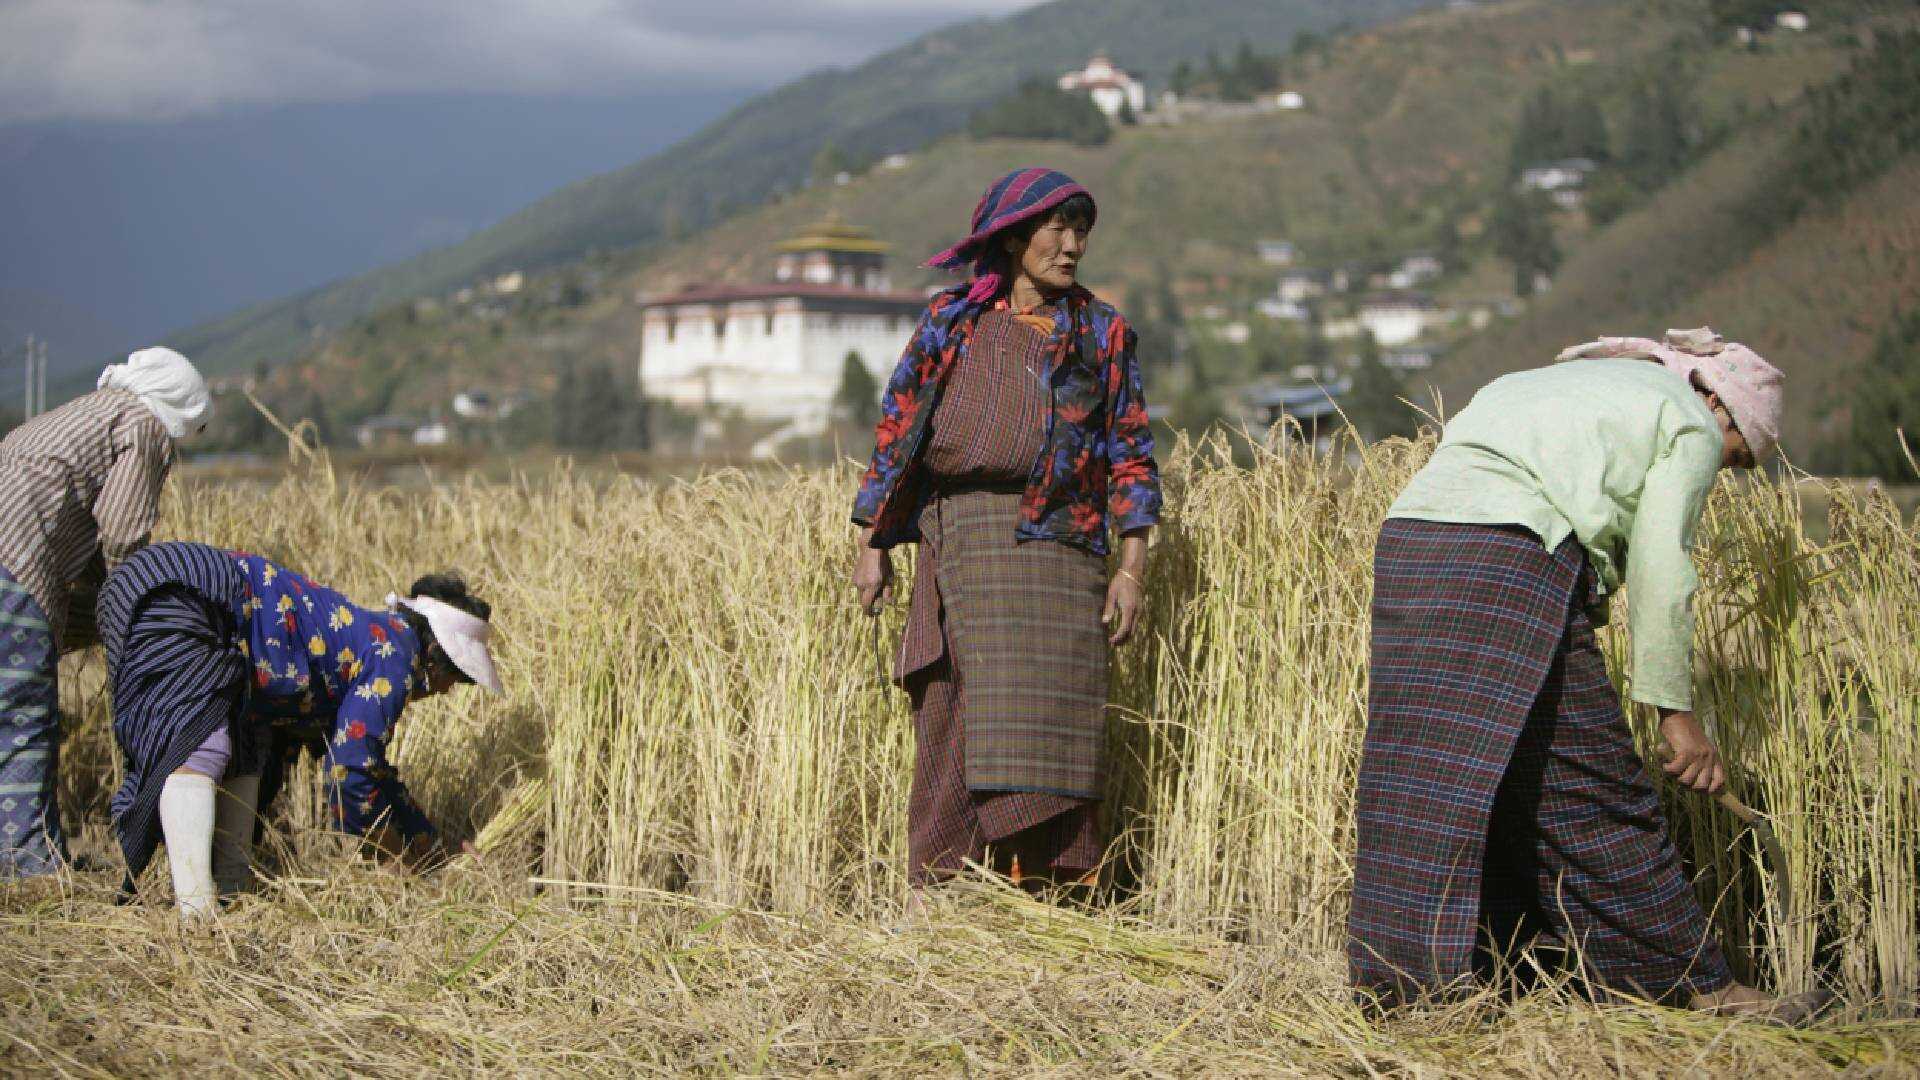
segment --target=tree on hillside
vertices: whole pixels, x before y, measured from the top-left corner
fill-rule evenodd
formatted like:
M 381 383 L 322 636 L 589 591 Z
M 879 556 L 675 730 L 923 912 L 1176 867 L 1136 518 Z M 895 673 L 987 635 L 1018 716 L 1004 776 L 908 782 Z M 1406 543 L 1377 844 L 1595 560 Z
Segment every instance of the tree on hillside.
M 606 364 L 595 364 L 586 368 L 579 381 L 580 397 L 576 410 L 578 446 L 594 449 L 612 449 L 621 446 L 628 402 L 611 369 Z
M 281 416 L 292 427 L 303 421 L 311 423 L 313 441 L 318 445 L 325 446 L 335 445 L 336 437 L 335 424 L 325 398 L 313 387 L 304 385 L 293 395 L 291 408 Z
M 1204 66 L 1205 78 L 1208 85 L 1217 96 L 1220 92 L 1223 84 L 1227 78 L 1227 69 L 1217 50 L 1209 48 L 1204 59 Z
M 1908 445 L 1920 453 L 1920 308 L 1916 308 L 1893 320 L 1878 338 L 1875 348 L 1840 404 L 1848 419 L 1845 433 L 1825 450 L 1823 466 L 1830 471 L 1846 475 L 1877 476 L 1891 481 L 1908 482 L 1919 480 L 1901 447 L 1898 434 L 1903 432 Z
M 1169 77 L 1169 89 L 1179 96 L 1184 97 L 1191 92 L 1195 84 L 1195 77 L 1191 63 L 1183 58 L 1175 64 Z
M 643 404 L 632 390 L 622 384 L 608 364 L 567 364 L 561 368 L 552 405 L 552 440 L 556 447 L 572 450 L 605 451 L 620 449 L 643 449 L 647 441 L 646 419 Z
M 852 157 L 844 151 L 834 142 L 829 140 L 821 145 L 813 158 L 810 171 L 813 181 L 817 183 L 831 183 L 841 173 L 855 171 L 855 163 Z
M 1152 277 L 1130 321 L 1137 336 L 1139 353 L 1146 362 L 1156 367 L 1175 365 L 1182 360 L 1181 334 L 1183 318 L 1173 289 L 1170 270 L 1165 262 L 1155 264 Z
M 1411 408 L 1401 400 L 1405 392 L 1401 378 L 1385 365 L 1380 347 L 1371 332 L 1362 335 L 1350 391 L 1342 407 L 1348 419 L 1364 438 L 1374 441 L 1391 437 L 1412 437 L 1418 432 L 1417 417 Z
M 1171 269 L 1165 261 L 1155 263 L 1151 284 L 1146 297 L 1146 313 L 1153 319 L 1173 328 L 1181 326 L 1184 320 L 1180 304 L 1174 289 Z
M 1434 225 L 1431 243 L 1434 254 L 1445 269 L 1449 271 L 1464 265 L 1463 242 L 1457 210 L 1448 208 Z
M 1234 100 L 1250 100 L 1259 93 L 1276 89 L 1281 84 L 1282 72 L 1279 57 L 1258 53 L 1246 39 L 1241 40 L 1230 73 Z
M 1243 38 L 1238 45 L 1231 60 L 1224 60 L 1217 50 L 1208 50 L 1199 73 L 1185 59 L 1176 64 L 1170 79 L 1170 87 L 1177 95 L 1207 97 L 1222 101 L 1241 102 L 1251 101 L 1260 93 L 1277 89 L 1281 84 L 1283 74 L 1282 59 L 1279 55 L 1261 53 Z
M 1678 74 L 1663 68 L 1657 75 L 1641 81 L 1634 88 L 1621 142 L 1620 163 L 1628 179 L 1644 192 L 1659 190 L 1687 167 L 1694 147 L 1695 108 L 1689 91 Z
M 1107 118 L 1087 95 L 1065 92 L 1045 80 L 1034 78 L 1024 81 L 1012 94 L 976 111 L 969 120 L 968 131 L 974 138 L 1057 139 L 1088 146 L 1105 144 L 1111 136 L 1112 128 Z
M 1807 113 L 1797 130 L 1786 163 L 1778 170 L 1779 182 L 1769 185 L 1763 201 L 1773 204 L 1768 215 L 1774 224 L 1783 224 L 1810 206 L 1819 206 L 1886 170 L 1906 155 L 1920 149 L 1920 29 L 1877 32 L 1871 49 L 1859 52 L 1846 75 L 1809 93 Z
M 1611 145 L 1605 120 L 1597 101 L 1589 95 L 1555 91 L 1544 87 L 1523 107 L 1510 147 L 1510 175 L 1517 176 L 1525 169 L 1535 164 L 1572 158 L 1586 158 L 1602 165 L 1611 159 Z
M 849 351 L 844 360 L 840 382 L 833 399 L 832 410 L 836 417 L 847 424 L 863 429 L 875 427 L 879 420 L 881 387 L 866 365 L 857 351 Z
M 1778 14 L 1788 7 L 1777 0 L 1708 0 L 1708 14 L 1714 28 L 1728 32 L 1742 28 L 1760 30 L 1770 28 Z
M 1487 232 L 1497 254 L 1514 265 L 1515 295 L 1523 297 L 1533 295 L 1542 277 L 1550 277 L 1559 267 L 1563 257 L 1554 236 L 1550 205 L 1542 193 L 1517 191 L 1506 187 L 1495 201 Z
M 258 408 L 243 394 L 232 394 L 214 414 L 214 425 L 219 428 L 223 444 L 236 448 L 250 448 L 271 445 L 279 436 Z M 254 386 L 262 389 L 266 386 L 270 372 L 265 362 L 256 362 L 252 372 Z

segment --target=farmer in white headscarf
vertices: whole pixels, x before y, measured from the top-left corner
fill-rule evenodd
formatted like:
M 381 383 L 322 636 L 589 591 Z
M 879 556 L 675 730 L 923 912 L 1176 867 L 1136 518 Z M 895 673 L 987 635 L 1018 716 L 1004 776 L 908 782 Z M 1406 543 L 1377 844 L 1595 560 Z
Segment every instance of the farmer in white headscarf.
M 175 457 L 175 443 L 203 430 L 213 409 L 205 381 L 187 358 L 167 348 L 149 348 L 105 369 L 94 392 L 28 421 L 0 440 L 0 879 L 47 874 L 66 857 L 55 796 L 58 741 L 56 665 L 61 653 L 86 646 L 93 638 L 93 597 L 106 573 L 145 546 L 157 517 L 159 495 Z

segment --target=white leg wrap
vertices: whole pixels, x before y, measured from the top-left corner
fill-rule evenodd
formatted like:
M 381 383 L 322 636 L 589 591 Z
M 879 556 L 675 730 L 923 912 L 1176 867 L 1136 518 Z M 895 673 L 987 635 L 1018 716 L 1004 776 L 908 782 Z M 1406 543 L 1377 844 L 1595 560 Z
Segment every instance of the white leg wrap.
M 215 812 L 215 780 L 196 773 L 176 772 L 165 779 L 159 802 L 159 812 L 170 865 L 176 899 L 181 915 L 190 918 L 210 918 L 216 913 L 216 892 L 211 869 L 211 852 Z
M 250 864 L 250 850 L 261 776 L 255 774 L 241 777 L 228 776 L 220 786 L 216 803 L 212 858 L 212 874 L 220 895 L 227 896 L 246 890 L 252 883 L 253 877 Z

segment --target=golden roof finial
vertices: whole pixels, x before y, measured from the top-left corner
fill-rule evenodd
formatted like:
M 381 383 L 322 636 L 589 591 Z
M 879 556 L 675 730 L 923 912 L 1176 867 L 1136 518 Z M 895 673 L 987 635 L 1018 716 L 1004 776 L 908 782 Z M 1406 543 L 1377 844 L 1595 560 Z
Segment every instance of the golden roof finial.
M 786 252 L 824 251 L 857 254 L 885 254 L 891 251 L 891 245 L 874 239 L 871 231 L 848 223 L 835 208 L 830 208 L 823 219 L 804 229 L 798 234 L 776 245 L 776 250 Z

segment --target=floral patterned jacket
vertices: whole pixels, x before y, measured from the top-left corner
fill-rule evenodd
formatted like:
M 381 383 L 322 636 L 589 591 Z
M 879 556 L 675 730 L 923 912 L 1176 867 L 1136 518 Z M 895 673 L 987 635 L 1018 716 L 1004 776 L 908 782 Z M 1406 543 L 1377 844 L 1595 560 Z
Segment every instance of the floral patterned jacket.
M 242 647 L 255 669 L 248 710 L 255 721 L 325 735 L 328 802 L 337 829 L 363 836 L 382 823 L 390 824 L 407 839 L 436 831 L 412 798 L 388 757 L 396 726 L 411 695 L 425 686 L 419 639 L 402 616 L 361 608 L 336 591 L 256 555 L 233 554 L 247 582 L 247 596 L 238 614 L 247 634 Z
M 1159 523 L 1162 495 L 1135 348 L 1137 336 L 1113 307 L 1077 286 L 1055 309 L 1055 326 L 1048 344 L 1052 405 L 1046 420 L 1045 449 L 1032 468 L 1021 506 L 1016 538 L 1055 540 L 1106 555 L 1109 523 L 1121 533 Z M 853 522 L 874 528 L 872 545 L 882 549 L 919 540 L 918 517 L 932 493 L 930 479 L 919 453 L 948 376 L 966 352 L 975 323 L 962 286 L 935 295 L 886 387 L 873 455 L 854 503 Z

